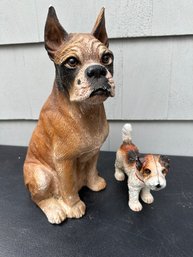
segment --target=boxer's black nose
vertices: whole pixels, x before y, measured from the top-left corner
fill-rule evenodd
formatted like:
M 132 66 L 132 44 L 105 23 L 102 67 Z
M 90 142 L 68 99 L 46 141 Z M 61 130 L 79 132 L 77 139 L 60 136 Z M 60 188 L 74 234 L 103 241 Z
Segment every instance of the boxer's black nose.
M 88 77 L 91 78 L 99 78 L 103 76 L 106 76 L 107 72 L 106 68 L 100 65 L 91 65 L 93 66 L 89 66 L 86 70 L 85 72 Z
M 161 186 L 162 185 L 158 184 L 156 186 L 157 189 L 161 188 Z

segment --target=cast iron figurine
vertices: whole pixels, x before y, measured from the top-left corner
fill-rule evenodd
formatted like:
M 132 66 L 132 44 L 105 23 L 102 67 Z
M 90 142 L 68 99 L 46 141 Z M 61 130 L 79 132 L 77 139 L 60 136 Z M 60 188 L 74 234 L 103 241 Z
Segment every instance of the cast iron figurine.
M 128 204 L 131 209 L 132 210 L 137 212 L 142 210 L 142 206 L 139 200 L 139 194 L 144 203 L 150 204 L 155 200 L 150 192 L 150 190 L 158 191 L 166 187 L 166 181 L 165 177 L 168 172 L 169 168 L 169 160 L 167 156 L 160 155 L 156 155 L 148 154 L 142 157 L 140 157 L 138 148 L 132 143 L 131 133 L 132 129 L 131 124 L 125 124 L 122 129 L 122 135 L 123 143 L 117 151 L 116 155 L 115 168 L 115 178 L 119 181 L 125 180 L 125 173 L 128 177 L 128 181 L 129 199 Z
M 68 34 L 60 24 L 53 7 L 50 6 L 45 27 L 45 47 L 51 60 L 54 62 L 56 74 L 52 92 L 41 111 L 38 123 L 33 133 L 29 146 L 24 166 L 24 177 L 25 183 L 31 194 L 32 199 L 41 209 L 47 217 L 50 223 L 59 224 L 67 218 L 81 218 L 85 213 L 85 204 L 79 197 L 79 191 L 84 185 L 94 191 L 98 191 L 103 189 L 107 186 L 105 180 L 99 176 L 96 166 L 100 148 L 108 134 L 108 124 L 106 118 L 103 102 L 110 96 L 114 97 L 114 83 L 112 78 L 113 72 L 113 55 L 108 46 L 108 39 L 105 25 L 104 8 L 102 8 L 91 33 L 72 33 Z

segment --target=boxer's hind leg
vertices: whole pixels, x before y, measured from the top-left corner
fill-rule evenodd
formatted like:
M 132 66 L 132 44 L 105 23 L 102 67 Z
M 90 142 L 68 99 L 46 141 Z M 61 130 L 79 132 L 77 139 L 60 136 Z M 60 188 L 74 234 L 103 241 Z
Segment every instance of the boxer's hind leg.
M 25 183 L 31 194 L 32 199 L 40 208 L 45 214 L 47 217 L 49 222 L 53 224 L 58 224 L 65 220 L 66 218 L 66 213 L 60 202 L 60 195 L 57 175 L 55 173 L 45 166 L 41 164 L 27 163 L 25 163 L 24 168 L 24 177 Z

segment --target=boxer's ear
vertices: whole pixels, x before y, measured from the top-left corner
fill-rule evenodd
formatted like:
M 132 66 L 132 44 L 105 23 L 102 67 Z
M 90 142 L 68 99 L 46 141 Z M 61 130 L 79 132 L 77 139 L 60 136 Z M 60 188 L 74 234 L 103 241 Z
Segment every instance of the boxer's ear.
M 68 36 L 68 34 L 60 24 L 55 11 L 54 7 L 50 6 L 52 7 L 49 7 L 47 18 L 45 26 L 44 35 L 45 47 L 51 59 L 53 59 L 54 55 L 54 53 L 67 38 Z
M 91 33 L 92 35 L 108 47 L 109 45 L 108 38 L 105 25 L 105 16 L 104 11 L 105 13 L 105 8 L 103 7 L 100 12 L 98 16 L 93 29 Z

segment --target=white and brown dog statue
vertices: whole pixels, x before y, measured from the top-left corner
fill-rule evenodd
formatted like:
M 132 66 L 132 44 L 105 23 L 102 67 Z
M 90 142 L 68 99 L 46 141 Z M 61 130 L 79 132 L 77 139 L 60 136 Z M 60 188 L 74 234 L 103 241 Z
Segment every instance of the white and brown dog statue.
M 169 160 L 167 156 L 161 155 L 156 155 L 148 154 L 140 158 L 139 150 L 132 142 L 131 133 L 132 129 L 131 125 L 127 123 L 123 126 L 122 131 L 122 135 L 123 143 L 117 151 L 116 155 L 115 168 L 115 178 L 119 181 L 123 181 L 125 178 L 125 173 L 128 177 L 128 181 L 129 199 L 128 204 L 131 209 L 132 210 L 137 212 L 142 210 L 142 206 L 139 200 L 139 194 L 144 203 L 150 204 L 155 200 L 150 192 L 150 190 L 158 191 L 166 187 L 166 175 L 169 169 Z

